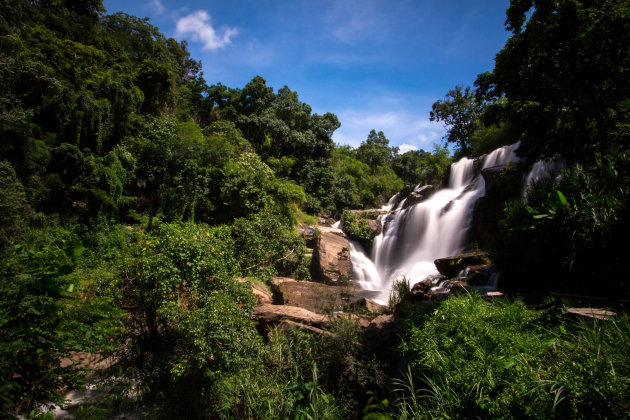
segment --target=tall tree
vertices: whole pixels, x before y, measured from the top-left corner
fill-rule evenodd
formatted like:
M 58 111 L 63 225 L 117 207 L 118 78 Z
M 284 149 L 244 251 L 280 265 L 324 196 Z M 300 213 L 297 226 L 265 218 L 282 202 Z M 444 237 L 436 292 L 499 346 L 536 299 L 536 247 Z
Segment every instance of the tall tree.
M 461 156 L 469 154 L 471 146 L 471 141 L 473 134 L 480 128 L 480 123 L 479 118 L 483 110 L 483 105 L 476 101 L 474 94 L 469 86 L 464 88 L 459 85 L 447 93 L 444 100 L 439 100 L 434 103 L 430 112 L 430 121 L 442 121 L 446 127 L 447 133 L 444 139 L 449 143 L 453 143 L 456 148 L 456 154 Z
M 381 130 L 377 133 L 373 128 L 368 135 L 367 139 L 357 148 L 357 159 L 365 163 L 372 168 L 388 165 L 398 152 L 398 147 L 389 147 L 389 141 Z
M 492 101 L 503 96 L 507 97 L 506 112 L 498 115 L 517 123 L 523 132 L 520 152 L 535 159 L 541 155 L 550 156 L 561 154 L 569 159 L 588 161 L 618 145 L 628 145 L 630 118 L 630 6 L 627 0 L 574 0 L 552 1 L 512 0 L 507 11 L 506 26 L 512 33 L 505 46 L 497 55 L 493 72 L 479 75 L 475 83 L 480 97 Z

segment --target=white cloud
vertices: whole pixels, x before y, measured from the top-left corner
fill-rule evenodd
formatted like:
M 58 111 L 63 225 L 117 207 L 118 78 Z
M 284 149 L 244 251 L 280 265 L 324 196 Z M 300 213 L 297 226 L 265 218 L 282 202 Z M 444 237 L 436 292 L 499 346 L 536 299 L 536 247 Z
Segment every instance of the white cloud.
M 191 41 L 198 42 L 202 42 L 204 50 L 212 50 L 222 48 L 231 43 L 231 37 L 238 34 L 238 28 L 223 27 L 221 35 L 214 29 L 210 22 L 211 20 L 210 16 L 205 10 L 198 10 L 178 20 L 176 26 L 176 37 L 183 38 L 189 35 Z
M 418 148 L 416 145 L 405 143 L 404 143 L 399 146 L 399 154 L 403 154 L 409 151 L 418 150 Z
M 427 118 L 423 119 L 419 116 L 428 114 L 428 112 L 393 111 L 379 112 L 372 110 L 354 110 L 334 111 L 338 116 L 342 126 L 334 133 L 333 140 L 339 144 L 347 144 L 357 148 L 366 138 L 371 129 L 384 132 L 385 136 L 390 140 L 390 145 L 400 147 L 401 153 L 406 151 L 419 149 L 432 150 L 434 143 L 439 141 L 445 131 L 439 123 L 432 122 Z
M 162 14 L 165 10 L 165 8 L 161 1 L 162 0 L 150 0 L 148 4 L 149 4 L 149 6 L 155 10 L 157 14 Z

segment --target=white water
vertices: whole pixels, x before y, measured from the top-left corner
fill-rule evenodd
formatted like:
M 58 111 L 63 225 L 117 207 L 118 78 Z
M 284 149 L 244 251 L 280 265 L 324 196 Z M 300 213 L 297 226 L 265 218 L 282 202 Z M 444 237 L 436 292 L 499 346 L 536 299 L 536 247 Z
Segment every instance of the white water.
M 526 198 L 529 190 L 534 184 L 542 180 L 551 176 L 552 174 L 557 173 L 566 168 L 566 163 L 563 158 L 558 160 L 541 160 L 534 163 L 530 171 L 525 177 L 524 181 L 525 187 L 523 196 Z
M 474 203 L 485 194 L 485 182 L 481 176 L 474 176 L 474 160 L 464 158 L 452 165 L 448 186 L 436 192 L 428 199 L 406 209 L 394 212 L 389 215 L 393 219 L 388 222 L 386 231 L 375 238 L 371 258 L 368 258 L 356 244 L 351 244 L 351 257 L 353 265 L 353 279 L 363 288 L 380 292 L 377 301 L 383 304 L 387 301 L 393 281 L 404 276 L 408 279 L 411 285 L 437 272 L 433 261 L 438 258 L 455 255 L 463 251 L 465 236 L 469 226 Z M 518 159 L 515 153 L 519 143 L 495 150 L 481 160 L 481 169 L 504 164 Z M 381 216 L 382 224 L 387 216 Z

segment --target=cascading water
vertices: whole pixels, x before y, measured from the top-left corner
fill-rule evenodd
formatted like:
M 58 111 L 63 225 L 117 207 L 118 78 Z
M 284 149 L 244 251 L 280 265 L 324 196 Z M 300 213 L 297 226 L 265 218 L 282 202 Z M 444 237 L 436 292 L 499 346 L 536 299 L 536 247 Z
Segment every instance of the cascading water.
M 465 236 L 469 226 L 474 203 L 485 194 L 485 183 L 482 177 L 474 175 L 474 160 L 464 158 L 452 165 L 447 187 L 435 192 L 430 198 L 406 209 L 390 213 L 386 230 L 373 241 L 372 259 L 368 258 L 354 243 L 351 252 L 353 266 L 353 279 L 363 288 L 380 292 L 377 300 L 382 303 L 387 300 L 393 281 L 404 276 L 413 284 L 436 272 L 434 260 L 438 258 L 455 255 L 463 251 Z M 481 169 L 504 164 L 518 160 L 515 151 L 520 143 L 500 148 L 485 156 L 481 161 Z
M 540 160 L 534 163 L 528 174 L 525 177 L 524 182 L 525 186 L 524 191 L 524 197 L 526 200 L 529 191 L 535 183 L 539 182 L 544 179 L 549 177 L 553 174 L 559 173 L 561 171 L 566 168 L 566 163 L 564 159 L 558 159 L 556 160 Z

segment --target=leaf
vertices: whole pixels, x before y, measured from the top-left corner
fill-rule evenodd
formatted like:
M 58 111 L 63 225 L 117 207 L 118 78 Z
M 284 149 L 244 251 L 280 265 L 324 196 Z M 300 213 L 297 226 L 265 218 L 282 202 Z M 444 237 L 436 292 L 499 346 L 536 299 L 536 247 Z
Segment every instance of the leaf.
M 566 198 L 562 192 L 558 190 L 556 190 L 556 194 L 558 198 L 561 205 L 567 208 L 569 207 L 569 204 Z
M 528 205 L 525 205 L 524 207 L 527 212 L 533 215 L 535 215 L 540 214 L 538 213 L 540 212 L 533 208 Z
M 72 284 L 69 284 L 66 290 L 68 293 L 72 293 L 74 290 L 75 285 L 71 283 Z

